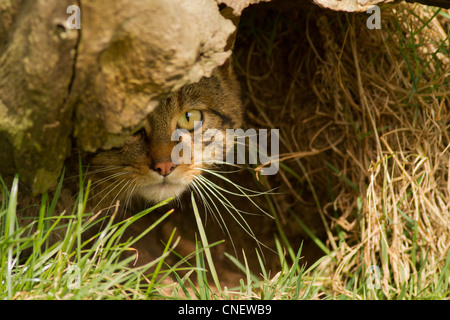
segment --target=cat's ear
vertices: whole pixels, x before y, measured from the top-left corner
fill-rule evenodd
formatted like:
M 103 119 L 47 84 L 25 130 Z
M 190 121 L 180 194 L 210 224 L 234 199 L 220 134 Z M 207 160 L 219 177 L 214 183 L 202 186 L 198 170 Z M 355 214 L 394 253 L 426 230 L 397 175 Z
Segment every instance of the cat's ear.
M 229 51 L 229 50 L 233 51 L 237 32 L 240 19 L 240 16 L 237 16 L 233 14 L 233 9 L 223 4 L 218 8 L 220 8 L 220 12 L 223 17 L 229 20 L 234 24 L 236 28 L 234 32 L 229 36 L 225 49 L 225 51 Z M 219 69 L 222 71 L 228 72 L 231 76 L 234 72 L 233 73 L 232 60 L 232 56 L 230 56 L 227 60 Z

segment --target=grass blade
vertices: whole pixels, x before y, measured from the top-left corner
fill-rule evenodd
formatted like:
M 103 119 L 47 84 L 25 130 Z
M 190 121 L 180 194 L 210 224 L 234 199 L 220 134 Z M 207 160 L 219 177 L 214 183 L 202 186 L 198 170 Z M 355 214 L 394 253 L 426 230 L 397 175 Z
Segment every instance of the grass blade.
M 195 200 L 193 193 L 191 193 L 191 199 L 193 207 L 194 214 L 196 219 L 196 221 L 203 247 L 205 251 L 206 258 L 210 269 L 211 275 L 215 284 L 216 287 L 219 292 L 223 292 L 222 291 L 220 283 L 214 264 L 206 235 L 198 209 Z

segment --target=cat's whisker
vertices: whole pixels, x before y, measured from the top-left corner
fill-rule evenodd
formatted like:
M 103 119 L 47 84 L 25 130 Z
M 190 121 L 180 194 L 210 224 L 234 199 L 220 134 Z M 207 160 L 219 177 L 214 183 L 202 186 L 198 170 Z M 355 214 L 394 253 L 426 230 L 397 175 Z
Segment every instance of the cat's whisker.
M 226 224 L 221 222 L 216 215 L 216 211 L 220 218 L 220 212 L 215 203 L 208 194 L 209 193 L 205 192 L 203 186 L 196 181 L 194 181 L 194 183 L 197 187 L 197 192 L 203 201 L 205 213 L 211 213 L 215 221 L 217 222 L 223 233 L 225 233 L 224 228 L 226 228 Z M 206 224 L 208 215 L 206 214 L 205 220 L 205 224 Z M 207 197 L 208 195 L 209 201 L 204 195 L 205 193 Z M 210 203 L 210 201 L 212 205 L 211 207 Z M 212 206 L 214 206 L 213 210 Z
M 235 174 L 243 171 L 247 169 L 248 168 L 242 167 L 238 168 L 240 169 L 232 170 L 223 170 L 222 165 L 228 165 L 228 163 L 220 163 L 215 165 L 220 170 L 215 170 L 211 168 L 208 168 L 207 170 L 221 174 Z M 204 168 L 200 169 L 201 170 Z
M 245 198 L 245 195 L 234 193 L 230 191 L 219 186 L 203 176 L 199 176 L 199 179 L 203 181 L 203 182 L 207 184 L 213 189 L 217 192 L 221 191 L 225 191 L 227 193 L 237 196 L 244 196 Z M 241 213 L 251 215 L 260 215 L 258 214 L 248 212 L 235 208 L 235 206 L 227 199 L 228 205 L 227 203 L 223 203 L 223 205 L 226 205 L 235 210 L 237 210 Z M 264 210 L 263 210 L 258 207 L 261 211 L 265 213 Z M 223 197 L 225 197 L 221 194 L 219 194 Z
M 91 193 L 91 195 L 88 199 L 87 201 L 91 201 L 96 205 L 90 210 L 94 213 L 99 205 L 102 205 L 102 208 L 99 208 L 99 210 L 98 214 L 101 214 L 101 216 L 107 216 L 107 215 L 111 209 L 115 210 L 116 206 L 114 203 L 111 203 L 110 206 L 106 206 L 102 203 L 104 199 L 120 185 L 126 178 L 123 178 L 120 182 L 116 183 L 111 183 L 107 184 L 106 188 L 102 189 L 99 193 Z M 100 230 L 103 229 L 106 220 L 104 219 L 103 219 L 99 226 Z M 102 192 L 106 193 L 102 198 L 101 200 L 93 200 L 97 197 L 100 197 Z
M 102 210 L 106 210 L 103 215 L 108 215 L 111 209 L 112 209 L 116 207 L 116 200 L 118 199 L 119 200 L 118 207 L 122 206 L 122 204 L 120 201 L 120 195 L 123 190 L 130 184 L 132 180 L 125 181 L 127 180 L 127 178 L 123 178 L 116 184 L 115 185 L 107 194 L 99 201 L 94 209 L 100 204 L 101 204 L 106 197 L 114 190 L 123 183 L 125 183 L 124 184 L 121 189 L 117 192 L 112 200 L 111 199 L 110 205 L 105 208 L 101 209 Z M 124 216 L 125 212 L 125 211 L 121 210 L 118 212 L 121 212 Z M 101 227 L 103 227 L 104 220 L 102 223 Z
M 204 207 L 206 213 L 210 212 L 218 223 L 222 230 L 223 232 L 223 230 L 222 226 L 220 222 L 217 218 L 215 214 L 215 212 L 210 205 L 207 198 L 204 196 L 206 195 L 214 206 L 216 210 L 216 212 L 219 212 L 218 209 L 207 192 L 204 192 L 204 189 L 202 185 L 197 182 L 198 177 L 194 177 L 194 179 L 192 182 L 193 186 L 194 186 L 197 193 L 202 200 Z M 205 225 L 207 222 L 207 216 L 206 214 L 205 221 Z
M 123 172 L 118 172 L 107 176 L 101 179 L 97 180 L 93 183 L 91 184 L 91 188 L 95 188 L 96 186 L 105 182 L 123 175 L 128 174 L 128 172 L 125 172 L 121 171 Z
M 213 170 L 211 170 L 204 168 L 196 168 L 202 171 L 209 173 L 221 179 L 230 184 L 239 190 L 239 193 L 233 192 L 217 185 L 210 181 L 210 183 L 214 184 L 217 188 L 229 194 L 236 196 L 248 198 L 256 207 L 266 214 L 271 217 L 271 216 L 262 209 L 250 198 L 253 197 L 265 195 L 269 195 L 274 194 L 273 192 L 275 188 L 270 190 L 264 191 L 258 191 L 247 188 L 240 186 L 229 179 L 225 177 L 218 172 Z M 248 194 L 248 192 L 252 194 Z
M 180 208 L 181 206 L 182 208 L 182 203 L 180 197 L 181 196 L 178 196 L 174 198 L 174 200 Z
M 85 176 L 94 175 L 100 173 L 108 172 L 109 171 L 118 171 L 123 170 L 123 167 L 113 167 L 109 168 L 109 167 L 107 168 L 98 169 L 89 171 L 88 170 L 85 174 Z
M 128 172 L 119 172 L 121 173 L 116 173 L 108 176 L 99 180 L 98 180 L 91 184 L 90 188 L 90 192 L 91 191 L 97 188 L 103 184 L 108 182 L 108 184 L 110 180 L 116 179 L 123 176 L 128 174 Z
M 210 196 L 208 192 L 206 192 L 203 186 L 200 182 L 197 185 L 198 179 L 197 181 L 198 176 L 194 176 L 194 180 L 192 181 L 192 185 L 195 189 L 200 197 L 205 207 L 205 212 L 207 213 L 209 212 L 217 222 L 223 233 L 226 233 L 230 239 L 235 252 L 236 252 L 234 242 L 225 222 L 219 210 L 214 201 Z M 205 195 L 208 197 L 215 210 L 211 207 L 208 200 Z M 220 219 L 217 217 L 216 211 Z
M 84 165 L 81 167 L 86 168 L 121 168 L 124 166 L 118 165 L 101 165 L 87 164 L 89 165 Z
M 102 169 L 90 170 L 92 171 L 87 170 L 84 174 L 84 177 L 88 176 L 86 175 L 91 175 L 105 172 L 110 171 L 123 169 L 123 167 L 119 166 L 95 166 L 100 168 Z M 78 174 L 76 175 L 65 178 L 69 180 L 72 179 L 79 179 L 80 175 Z M 93 167 L 91 166 L 83 166 L 88 169 L 91 168 Z
M 132 196 L 133 198 L 134 192 L 138 184 L 137 181 L 136 177 L 135 179 L 133 179 L 131 184 L 134 186 L 128 192 L 127 198 L 126 198 L 124 211 L 123 215 L 125 216 L 128 211 L 127 212 L 129 205 L 130 207 Z
M 86 200 L 89 201 L 91 200 L 97 195 L 92 191 L 101 185 L 111 180 L 122 176 L 128 174 L 128 172 L 120 172 L 108 176 L 97 181 L 96 181 L 90 185 L 89 192 L 89 198 Z M 72 196 L 71 200 L 75 199 L 78 195 L 76 194 L 73 196 Z M 87 188 L 87 186 L 83 187 L 83 192 L 85 192 Z M 108 185 L 109 188 L 112 185 Z
M 90 185 L 89 190 L 88 199 L 85 201 L 90 201 L 97 196 L 96 195 L 96 194 L 92 191 L 102 184 L 105 183 L 110 180 L 121 176 L 127 174 L 126 172 L 121 172 L 111 175 L 110 175 L 98 181 L 96 181 Z M 66 210 L 70 210 L 71 204 L 79 195 L 79 193 L 74 193 L 70 198 L 69 206 L 64 209 Z M 88 185 L 84 186 L 83 187 L 82 192 L 85 193 L 87 189 Z M 108 185 L 107 188 L 111 188 L 111 185 Z
M 111 189 L 103 196 L 103 198 L 99 201 L 98 201 L 96 205 L 93 209 L 94 212 L 96 209 L 103 201 L 108 195 L 118 187 L 120 186 L 120 184 L 126 180 L 126 178 L 122 178 L 119 183 L 113 184 L 111 184 L 107 187 Z M 93 196 L 98 196 L 96 195 L 95 195 Z
M 111 208 L 116 201 L 117 198 L 119 200 L 119 204 L 120 206 L 124 204 L 120 203 L 121 197 L 121 193 L 131 182 L 131 180 L 128 180 L 116 194 L 112 201 L 111 202 L 110 206 Z M 122 179 L 122 181 L 121 184 L 123 181 Z
M 238 168 L 242 171 L 248 168 L 241 164 L 229 163 L 231 162 L 222 161 L 218 159 L 213 161 L 215 162 L 210 165 L 212 165 L 218 167 L 224 165 L 225 165 Z
M 255 240 L 260 251 L 262 254 L 261 246 L 268 247 L 258 240 L 252 229 L 245 219 L 242 215 L 243 211 L 236 208 L 219 190 L 215 189 L 214 184 L 210 184 L 209 180 L 201 176 L 197 176 L 202 178 L 196 180 L 205 188 L 210 191 L 205 193 L 209 196 L 209 194 L 213 195 L 222 205 L 225 209 L 242 229 L 253 239 Z M 223 221 L 222 217 L 220 216 L 222 220 Z

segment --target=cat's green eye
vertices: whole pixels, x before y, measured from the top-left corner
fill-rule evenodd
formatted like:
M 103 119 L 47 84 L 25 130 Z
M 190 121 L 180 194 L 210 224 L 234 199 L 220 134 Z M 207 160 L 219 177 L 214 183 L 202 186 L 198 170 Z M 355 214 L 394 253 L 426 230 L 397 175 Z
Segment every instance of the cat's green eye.
M 192 131 L 196 129 L 195 125 L 197 120 L 199 122 L 203 121 L 203 114 L 201 110 L 190 110 L 181 115 L 177 122 L 178 128 L 187 130 Z M 197 123 L 197 126 L 202 124 Z

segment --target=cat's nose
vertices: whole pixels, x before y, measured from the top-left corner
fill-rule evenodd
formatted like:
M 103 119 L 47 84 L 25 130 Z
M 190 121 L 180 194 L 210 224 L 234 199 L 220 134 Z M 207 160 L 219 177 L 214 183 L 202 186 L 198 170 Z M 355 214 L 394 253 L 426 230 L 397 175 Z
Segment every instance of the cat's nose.
M 174 162 L 170 161 L 163 161 L 156 163 L 156 165 L 154 166 L 154 170 L 160 174 L 160 175 L 165 176 L 169 175 L 176 167 L 176 165 Z

